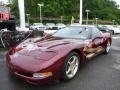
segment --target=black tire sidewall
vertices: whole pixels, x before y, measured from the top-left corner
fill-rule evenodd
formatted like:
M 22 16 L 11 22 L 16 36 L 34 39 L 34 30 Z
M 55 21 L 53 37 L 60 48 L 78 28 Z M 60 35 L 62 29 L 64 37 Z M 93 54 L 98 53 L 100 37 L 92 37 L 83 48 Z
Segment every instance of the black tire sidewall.
M 62 69 L 62 77 L 61 75 L 62 80 L 67 81 L 72 80 L 76 75 L 79 69 L 78 67 L 78 69 L 75 75 L 73 75 L 75 76 L 71 78 L 67 77 L 66 72 L 66 66 L 70 58 L 74 55 L 78 57 L 79 59 L 79 65 L 80 67 L 80 58 L 79 54 L 75 52 L 70 52 L 72 53 L 69 53 L 64 62 Z
M 111 29 L 111 34 L 114 35 L 114 31 L 112 30 Z

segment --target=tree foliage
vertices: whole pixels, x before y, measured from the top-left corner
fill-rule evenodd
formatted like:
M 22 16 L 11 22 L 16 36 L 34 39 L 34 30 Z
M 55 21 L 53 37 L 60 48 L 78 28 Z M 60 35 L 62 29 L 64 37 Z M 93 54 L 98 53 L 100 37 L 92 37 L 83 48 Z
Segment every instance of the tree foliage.
M 39 19 L 39 8 L 37 4 L 40 3 L 44 3 L 44 6 L 42 8 L 42 14 L 44 17 L 53 18 L 60 18 L 60 16 L 64 16 L 64 20 L 65 19 L 69 21 L 73 15 L 77 21 L 78 17 L 79 19 L 79 10 L 80 0 L 25 0 L 25 7 L 26 13 L 29 13 L 32 18 L 36 18 L 36 21 L 38 17 Z M 93 19 L 97 17 L 98 18 L 102 20 L 108 20 L 112 21 L 113 19 L 117 21 L 118 22 L 120 22 L 120 17 L 119 19 L 120 13 L 120 9 L 119 11 L 118 6 L 115 1 L 109 0 L 83 0 L 83 17 L 86 18 L 86 14 L 85 10 L 88 9 L 90 10 L 89 17 L 91 19 Z M 10 6 L 12 7 L 12 11 L 14 12 L 16 16 L 20 16 L 18 14 L 18 3 L 17 5 L 18 1 L 16 0 L 14 0 L 14 3 Z

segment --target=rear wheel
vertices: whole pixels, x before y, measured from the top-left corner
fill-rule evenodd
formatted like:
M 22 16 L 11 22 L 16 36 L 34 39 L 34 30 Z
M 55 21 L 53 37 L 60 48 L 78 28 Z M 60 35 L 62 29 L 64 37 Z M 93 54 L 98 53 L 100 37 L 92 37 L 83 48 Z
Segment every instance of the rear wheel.
M 80 63 L 80 59 L 79 54 L 78 54 L 75 52 L 71 52 L 67 57 L 64 63 L 62 70 L 62 79 L 66 81 L 73 79 L 77 73 L 79 68 Z
M 108 41 L 105 51 L 105 54 L 109 53 L 111 46 L 110 41 Z
M 114 31 L 112 30 L 111 29 L 111 34 L 114 35 Z

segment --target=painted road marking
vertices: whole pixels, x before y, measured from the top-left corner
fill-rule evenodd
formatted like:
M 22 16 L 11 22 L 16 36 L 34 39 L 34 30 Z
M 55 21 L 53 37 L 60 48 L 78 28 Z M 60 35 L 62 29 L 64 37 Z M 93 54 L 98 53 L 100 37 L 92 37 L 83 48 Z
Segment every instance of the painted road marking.
M 120 37 L 111 37 L 114 39 L 120 39 Z

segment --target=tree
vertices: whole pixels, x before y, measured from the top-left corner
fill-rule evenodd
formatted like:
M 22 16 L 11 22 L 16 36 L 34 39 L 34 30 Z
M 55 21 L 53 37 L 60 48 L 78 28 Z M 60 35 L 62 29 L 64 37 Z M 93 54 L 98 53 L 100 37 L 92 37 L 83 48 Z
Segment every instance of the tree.
M 79 17 L 79 0 L 25 0 L 25 3 L 26 13 L 29 13 L 32 19 L 33 17 L 33 20 L 37 20 L 37 19 L 39 16 L 39 9 L 37 4 L 40 3 L 44 3 L 44 7 L 42 7 L 42 13 L 44 17 L 48 17 L 48 18 L 52 17 L 56 18 L 60 18 L 60 16 L 64 16 L 64 18 L 68 21 L 69 19 L 69 22 L 72 16 L 76 18 L 74 19 L 78 19 Z M 101 19 L 102 20 L 110 20 L 110 22 L 113 18 L 114 19 L 119 22 L 120 22 L 119 16 L 120 14 L 120 9 L 119 11 L 118 6 L 115 1 L 109 0 L 83 0 L 83 16 L 85 19 L 86 15 L 85 10 L 88 9 L 91 11 L 89 15 L 91 20 L 92 19 L 93 19 L 97 17 Z M 14 4 L 12 6 L 11 4 L 12 10 L 15 14 L 17 17 L 18 15 L 18 11 L 17 0 L 14 0 Z

